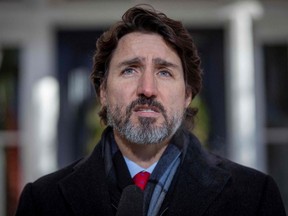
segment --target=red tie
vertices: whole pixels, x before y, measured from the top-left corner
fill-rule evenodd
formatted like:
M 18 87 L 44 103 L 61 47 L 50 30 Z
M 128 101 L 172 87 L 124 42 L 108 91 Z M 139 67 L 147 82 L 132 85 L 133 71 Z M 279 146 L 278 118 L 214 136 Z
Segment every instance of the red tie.
M 150 173 L 145 171 L 144 171 L 137 173 L 133 178 L 133 180 L 136 186 L 137 185 L 140 189 L 144 190 L 145 187 L 147 183 L 150 176 Z

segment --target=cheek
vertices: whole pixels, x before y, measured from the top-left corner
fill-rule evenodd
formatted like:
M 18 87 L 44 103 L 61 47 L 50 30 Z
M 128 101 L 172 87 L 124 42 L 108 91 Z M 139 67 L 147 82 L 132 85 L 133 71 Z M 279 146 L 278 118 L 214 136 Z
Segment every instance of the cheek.
M 120 88 L 114 87 L 109 89 L 107 95 L 107 102 L 110 106 L 117 107 L 115 106 L 122 107 L 126 107 L 129 103 L 128 98 L 129 100 L 129 91 L 128 93 L 127 88 Z
M 189 103 L 189 98 L 188 100 L 185 94 L 185 90 L 181 89 L 180 88 L 177 92 L 176 89 L 170 97 L 170 102 L 173 106 L 177 108 L 178 107 L 179 109 L 183 109 L 183 107 L 186 108 L 188 101 Z
M 186 107 L 185 106 L 184 98 L 179 96 L 174 96 L 176 97 L 172 97 L 164 104 L 163 104 L 167 112 L 167 115 L 170 116 L 178 116 L 183 114 Z

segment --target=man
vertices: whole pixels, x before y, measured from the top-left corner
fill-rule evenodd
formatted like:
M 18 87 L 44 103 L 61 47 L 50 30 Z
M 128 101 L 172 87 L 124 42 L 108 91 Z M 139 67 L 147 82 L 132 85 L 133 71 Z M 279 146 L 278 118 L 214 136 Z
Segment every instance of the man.
M 277 187 L 271 177 L 254 170 L 241 166 L 203 150 L 197 138 L 186 130 L 191 126 L 196 110 L 189 107 L 190 102 L 201 89 L 201 78 L 200 61 L 193 41 L 180 22 L 171 19 L 151 8 L 137 6 L 130 9 L 123 15 L 122 20 L 114 25 L 98 39 L 92 78 L 102 109 L 100 115 L 103 122 L 108 125 L 100 141 L 90 156 L 54 173 L 41 178 L 35 182 L 27 185 L 22 193 L 16 215 L 82 215 L 101 215 L 105 216 L 114 215 L 172 215 L 218 216 L 229 215 L 252 215 L 285 215 L 283 204 Z

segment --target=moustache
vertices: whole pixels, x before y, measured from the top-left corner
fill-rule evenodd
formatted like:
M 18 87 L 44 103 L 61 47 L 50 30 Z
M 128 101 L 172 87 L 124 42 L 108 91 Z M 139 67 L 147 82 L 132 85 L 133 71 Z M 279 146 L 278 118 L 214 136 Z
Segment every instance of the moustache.
M 135 100 L 131 102 L 131 104 L 127 107 L 126 112 L 129 116 L 131 114 L 133 109 L 138 105 L 142 105 L 153 106 L 159 109 L 162 114 L 166 114 L 166 111 L 163 105 L 159 102 L 152 98 L 147 98 L 142 96 Z

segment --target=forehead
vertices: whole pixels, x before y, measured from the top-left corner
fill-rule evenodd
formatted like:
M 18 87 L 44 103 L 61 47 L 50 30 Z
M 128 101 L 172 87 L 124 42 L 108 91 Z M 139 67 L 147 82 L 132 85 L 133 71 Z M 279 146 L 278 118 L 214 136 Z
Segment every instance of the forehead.
M 178 65 L 182 67 L 181 61 L 178 55 L 175 50 L 170 47 L 160 35 L 152 33 L 133 32 L 128 34 L 124 36 L 120 39 L 116 48 L 114 51 L 110 64 L 112 64 L 123 59 L 128 58 L 133 58 L 138 57 L 139 59 L 143 59 L 147 61 L 158 58 L 164 59 Z

